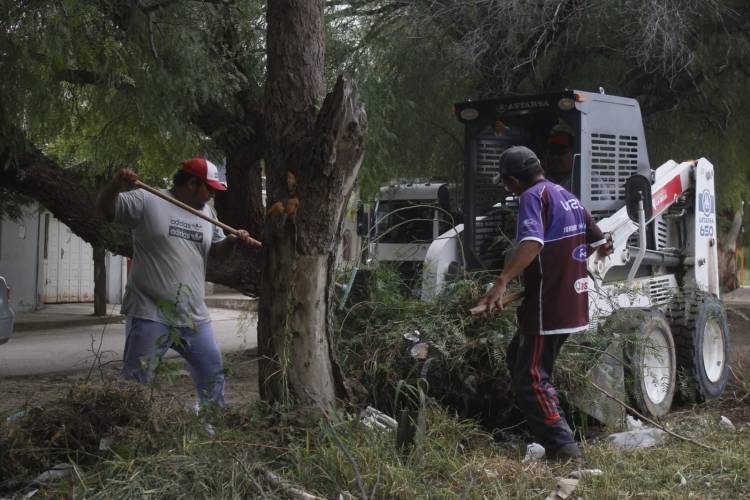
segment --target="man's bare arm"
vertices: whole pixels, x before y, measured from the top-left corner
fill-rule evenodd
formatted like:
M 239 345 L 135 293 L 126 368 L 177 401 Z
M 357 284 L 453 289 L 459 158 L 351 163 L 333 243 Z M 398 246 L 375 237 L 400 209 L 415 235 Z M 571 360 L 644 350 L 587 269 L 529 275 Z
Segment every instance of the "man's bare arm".
M 495 309 L 499 310 L 503 309 L 502 299 L 505 293 L 508 283 L 516 277 L 537 258 L 542 248 L 542 244 L 534 240 L 526 240 L 521 242 L 517 249 L 514 252 L 508 265 L 496 280 L 494 286 L 479 300 L 478 305 L 485 305 L 487 314 L 492 313 Z
M 209 254 L 212 258 L 224 259 L 229 257 L 239 243 L 242 243 L 249 246 L 253 245 L 252 239 L 247 231 L 238 229 L 237 234 L 230 234 L 224 239 L 216 243 L 212 244 Z
M 103 217 L 110 221 L 114 218 L 117 198 L 120 192 L 129 188 L 134 187 L 135 183 L 138 179 L 137 174 L 129 169 L 120 169 L 105 186 L 101 188 L 97 196 L 96 205 L 97 214 L 101 217 Z

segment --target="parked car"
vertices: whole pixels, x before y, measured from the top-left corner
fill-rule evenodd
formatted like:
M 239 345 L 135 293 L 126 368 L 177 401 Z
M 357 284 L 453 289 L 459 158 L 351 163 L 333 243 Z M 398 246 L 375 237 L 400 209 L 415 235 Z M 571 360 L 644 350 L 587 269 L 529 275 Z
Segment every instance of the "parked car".
M 11 291 L 4 277 L 0 276 L 0 346 L 9 340 L 13 333 L 15 314 L 10 305 L 10 297 Z

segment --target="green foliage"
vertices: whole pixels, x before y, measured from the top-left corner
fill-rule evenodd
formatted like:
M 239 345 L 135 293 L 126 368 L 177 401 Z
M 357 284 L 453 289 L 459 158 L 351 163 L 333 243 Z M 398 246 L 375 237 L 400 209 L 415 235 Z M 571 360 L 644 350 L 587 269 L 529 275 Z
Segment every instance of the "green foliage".
M 471 66 L 454 57 L 444 57 L 451 50 L 450 43 L 440 32 L 422 31 L 394 6 L 380 10 L 381 16 L 360 15 L 351 17 L 331 12 L 327 51 L 329 76 L 343 70 L 354 73 L 368 116 L 368 144 L 359 179 L 362 199 L 373 199 L 379 185 L 396 178 L 441 178 L 460 183 L 462 179 L 462 130 L 452 111 L 452 104 L 470 95 L 475 72 Z
M 393 177 L 460 177 L 462 142 L 460 126 L 450 112 L 451 103 L 470 97 L 576 88 L 595 90 L 602 86 L 611 94 L 635 97 L 641 100 L 653 168 L 670 159 L 678 161 L 706 156 L 717 168 L 717 201 L 721 212 L 737 210 L 748 195 L 747 138 L 750 128 L 745 96 L 749 81 L 745 62 L 750 51 L 750 12 L 744 0 L 671 3 L 637 0 L 613 4 L 590 1 L 562 6 L 557 2 L 505 2 L 501 1 L 417 3 L 388 9 L 389 2 L 345 2 L 351 11 L 361 13 L 348 29 L 366 32 L 357 41 L 356 68 L 370 119 L 370 138 L 361 180 L 366 199 L 377 185 Z
M 233 98 L 245 80 L 259 77 L 262 57 L 258 52 L 257 20 L 260 15 L 259 2 L 243 2 L 236 5 L 217 5 L 199 2 L 171 2 L 153 10 L 138 3 L 69 1 L 25 3 L 5 1 L 9 15 L 0 22 L 0 45 L 5 55 L 0 62 L 5 77 L 0 82 L 6 119 L 10 118 L 49 155 L 65 165 L 85 164 L 100 169 L 116 165 L 128 165 L 141 172 L 165 176 L 172 173 L 181 159 L 206 153 L 222 158 L 213 140 L 195 125 L 194 117 L 208 106 L 235 112 L 240 106 Z M 237 45 L 227 46 L 223 39 L 238 36 Z M 247 71 L 242 76 L 230 70 L 239 64 Z M 234 23 L 237 18 L 247 19 L 246 23 Z

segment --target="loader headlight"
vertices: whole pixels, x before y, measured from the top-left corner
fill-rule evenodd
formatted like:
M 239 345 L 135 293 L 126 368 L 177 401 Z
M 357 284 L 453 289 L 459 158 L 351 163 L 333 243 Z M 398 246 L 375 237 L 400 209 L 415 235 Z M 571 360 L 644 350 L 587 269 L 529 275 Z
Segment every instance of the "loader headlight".
M 558 108 L 563 111 L 569 111 L 575 108 L 575 103 L 574 99 L 565 97 L 560 99 L 557 104 L 558 104 Z
M 470 121 L 475 119 L 479 116 L 479 112 L 477 109 L 473 108 L 466 108 L 462 110 L 461 111 L 459 116 L 464 120 Z

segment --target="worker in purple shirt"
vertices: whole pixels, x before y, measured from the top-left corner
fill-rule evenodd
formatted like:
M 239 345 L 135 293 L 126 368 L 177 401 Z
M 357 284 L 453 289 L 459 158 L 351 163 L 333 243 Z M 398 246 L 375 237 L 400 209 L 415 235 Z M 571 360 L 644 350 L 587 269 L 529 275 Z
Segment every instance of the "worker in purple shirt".
M 597 247 L 599 252 L 606 254 L 608 246 L 604 235 L 576 197 L 562 187 L 545 179 L 540 162 L 534 152 L 523 146 L 514 146 L 506 150 L 499 158 L 500 177 L 506 189 L 520 197 L 517 227 L 517 246 L 509 262 L 492 287 L 479 301 L 478 305 L 485 305 L 487 315 L 503 308 L 502 300 L 509 282 L 523 272 L 524 298 L 517 311 L 519 329 L 508 347 L 507 360 L 517 404 L 526 417 L 532 434 L 546 449 L 548 457 L 560 460 L 581 459 L 581 454 L 560 405 L 556 391 L 549 380 L 555 360 L 569 334 L 588 330 L 588 294 L 587 260 L 590 250 Z

